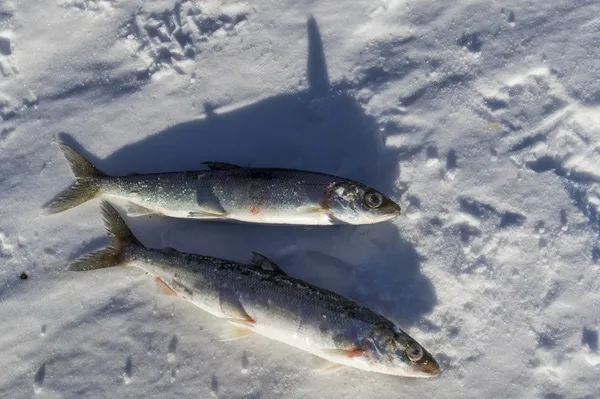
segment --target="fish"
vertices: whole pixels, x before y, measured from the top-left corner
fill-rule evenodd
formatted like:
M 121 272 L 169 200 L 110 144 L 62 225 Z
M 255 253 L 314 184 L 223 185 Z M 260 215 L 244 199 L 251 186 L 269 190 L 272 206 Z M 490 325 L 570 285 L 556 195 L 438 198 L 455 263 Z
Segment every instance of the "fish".
M 58 142 L 60 148 L 76 178 L 75 182 L 43 206 L 45 215 L 60 213 L 100 196 L 109 200 L 124 201 L 128 217 L 135 217 L 156 214 L 176 218 L 226 221 L 274 225 L 283 224 L 300 226 L 349 224 L 354 225 L 379 223 L 394 218 L 402 212 L 400 206 L 387 196 L 368 186 L 355 181 L 328 174 L 301 170 L 276 168 L 248 168 L 221 162 L 202 162 L 207 170 L 145 174 L 133 174 L 122 176 L 110 176 L 104 173 L 66 143 Z
M 255 251 L 249 264 L 204 255 L 181 252 L 171 248 L 147 248 L 135 237 L 117 210 L 108 201 L 102 201 L 101 208 L 105 227 L 111 242 L 107 247 L 81 256 L 67 266 L 68 270 L 78 272 L 105 268 L 130 266 L 139 268 L 154 278 L 162 293 L 187 301 L 222 320 L 223 325 L 227 327 L 220 341 L 232 341 L 256 334 L 291 346 L 321 358 L 323 365 L 313 370 L 320 372 L 334 372 L 344 367 L 351 367 L 366 371 L 405 377 L 434 377 L 440 373 L 440 366 L 427 350 L 390 320 L 352 300 L 328 290 L 290 276 L 278 265 Z

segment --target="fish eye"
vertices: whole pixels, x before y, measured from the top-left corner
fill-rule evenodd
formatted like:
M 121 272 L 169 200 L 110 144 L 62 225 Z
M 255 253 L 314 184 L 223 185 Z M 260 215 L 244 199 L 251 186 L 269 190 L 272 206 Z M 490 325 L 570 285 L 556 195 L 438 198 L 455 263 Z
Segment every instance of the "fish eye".
M 370 191 L 365 194 L 364 199 L 366 205 L 370 208 L 377 208 L 382 205 L 383 201 L 383 197 L 380 193 L 372 191 Z
M 418 344 L 414 343 L 411 343 L 405 351 L 407 358 L 413 362 L 416 362 L 422 359 L 423 355 L 423 350 Z

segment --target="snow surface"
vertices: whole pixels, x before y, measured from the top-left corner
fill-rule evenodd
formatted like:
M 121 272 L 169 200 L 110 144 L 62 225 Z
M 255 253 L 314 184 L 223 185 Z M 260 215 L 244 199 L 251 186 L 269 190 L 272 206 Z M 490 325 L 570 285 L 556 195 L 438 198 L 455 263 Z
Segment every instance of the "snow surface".
M 350 0 L 322 1 L 64 0 L 48 1 L 0 1 L 0 397 L 5 398 L 459 398 L 599 398 L 600 257 L 600 1 L 508 1 Z M 127 220 L 143 243 L 249 262 L 252 250 L 266 254 L 289 273 L 359 301 L 396 322 L 438 358 L 443 374 L 431 380 L 401 378 L 347 369 L 323 376 L 312 372 L 318 358 L 258 336 L 233 342 L 219 342 L 223 322 L 176 298 L 157 295 L 152 280 L 135 268 L 108 269 L 87 273 L 64 273 L 65 262 L 106 244 L 97 199 L 55 216 L 41 216 L 41 206 L 74 180 L 54 141 L 60 136 L 77 147 L 109 174 L 197 169 L 203 161 L 225 161 L 244 165 L 300 168 L 338 174 L 370 184 L 397 199 L 406 213 L 392 222 L 369 226 L 304 229 L 153 218 Z

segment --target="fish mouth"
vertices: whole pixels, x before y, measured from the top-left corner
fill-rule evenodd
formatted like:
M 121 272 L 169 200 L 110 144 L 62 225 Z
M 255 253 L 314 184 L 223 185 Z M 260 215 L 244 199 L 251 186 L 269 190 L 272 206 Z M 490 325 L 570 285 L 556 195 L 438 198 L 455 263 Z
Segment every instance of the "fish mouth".
M 378 219 L 382 221 L 391 219 L 395 218 L 401 214 L 401 208 L 398 204 L 391 200 L 388 200 L 387 203 L 382 206 L 379 210 L 379 215 Z
M 396 203 L 392 201 L 391 204 L 390 209 L 391 207 L 391 212 L 393 215 L 395 217 L 401 214 L 401 206 Z
M 421 368 L 422 372 L 426 374 L 429 377 L 437 377 L 440 373 L 440 367 L 438 363 L 435 360 L 431 359 L 431 360 L 421 366 Z
M 435 359 L 431 355 L 427 354 L 429 356 L 425 356 L 419 363 L 415 364 L 417 370 L 420 377 L 430 378 L 431 377 L 436 377 L 440 374 L 441 370 L 439 365 Z
M 408 370 L 402 371 L 396 374 L 404 377 L 421 378 L 433 378 L 439 376 L 440 372 L 440 368 L 436 361 L 431 362 L 423 363 L 415 365 Z

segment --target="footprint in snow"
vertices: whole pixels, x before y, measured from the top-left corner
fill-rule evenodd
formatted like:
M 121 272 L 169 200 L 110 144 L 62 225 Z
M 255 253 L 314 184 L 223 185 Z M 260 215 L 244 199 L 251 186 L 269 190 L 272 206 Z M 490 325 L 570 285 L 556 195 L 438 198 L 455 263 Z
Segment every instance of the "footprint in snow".
M 125 385 L 126 384 L 127 385 L 131 383 L 132 374 L 133 370 L 132 360 L 131 356 L 128 356 L 124 369 L 123 377 Z
M 249 363 L 248 354 L 246 350 L 244 350 L 242 356 L 242 364 L 241 373 L 243 374 L 247 374 L 248 372 L 248 367 Z
M 176 359 L 176 352 L 178 341 L 177 335 L 173 335 L 168 346 L 168 348 L 167 361 L 170 363 L 174 363 Z
M 438 151 L 436 146 L 432 145 L 427 148 L 426 154 L 427 158 L 426 165 L 427 167 L 431 167 L 437 164 L 439 161 Z
M 43 384 L 45 379 L 46 369 L 46 363 L 43 363 L 41 367 L 38 370 L 34 378 L 34 392 L 37 394 L 41 393 L 42 391 Z
M 211 386 L 210 393 L 213 398 L 217 398 L 218 397 L 219 385 L 218 381 L 215 375 L 212 375 L 211 380 Z

